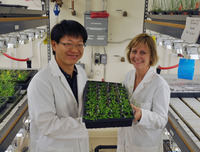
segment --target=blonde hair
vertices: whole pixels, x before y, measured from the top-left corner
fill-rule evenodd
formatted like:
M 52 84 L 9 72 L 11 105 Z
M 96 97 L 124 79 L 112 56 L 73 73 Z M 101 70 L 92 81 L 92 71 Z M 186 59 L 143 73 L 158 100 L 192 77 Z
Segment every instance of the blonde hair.
M 150 52 L 151 59 L 150 64 L 150 66 L 153 66 L 157 64 L 158 60 L 158 56 L 157 51 L 156 44 L 153 38 L 149 35 L 145 33 L 141 33 L 143 34 L 140 34 L 134 37 L 129 43 L 126 49 L 128 50 L 127 55 L 128 62 L 131 63 L 130 58 L 130 54 L 132 47 L 139 47 L 144 44 L 145 44 L 148 49 Z

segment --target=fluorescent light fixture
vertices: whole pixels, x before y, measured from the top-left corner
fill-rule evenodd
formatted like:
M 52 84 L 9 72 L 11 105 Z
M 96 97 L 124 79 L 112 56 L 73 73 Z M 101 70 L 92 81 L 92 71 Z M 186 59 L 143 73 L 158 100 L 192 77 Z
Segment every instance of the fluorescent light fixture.
M 10 36 L 9 34 L 10 37 L 8 42 L 7 45 L 8 48 L 17 48 L 19 45 L 19 37 L 16 35 L 11 34 Z
M 191 59 L 199 60 L 199 55 L 197 54 L 191 54 L 190 56 L 190 60 Z
M 7 50 L 7 45 L 6 40 L 0 37 L 0 53 L 5 53 Z

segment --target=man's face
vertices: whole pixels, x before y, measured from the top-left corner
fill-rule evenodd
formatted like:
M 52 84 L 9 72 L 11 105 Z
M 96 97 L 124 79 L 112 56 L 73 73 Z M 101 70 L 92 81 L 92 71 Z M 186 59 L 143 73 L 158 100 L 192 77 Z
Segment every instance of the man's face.
M 51 42 L 52 47 L 55 52 L 55 58 L 59 66 L 63 69 L 67 68 L 65 67 L 70 67 L 74 66 L 77 62 L 82 56 L 84 51 L 84 47 L 82 47 L 84 43 L 83 44 L 83 40 L 81 36 L 77 37 L 67 36 L 65 36 L 61 38 L 59 43 L 58 43 L 54 41 Z

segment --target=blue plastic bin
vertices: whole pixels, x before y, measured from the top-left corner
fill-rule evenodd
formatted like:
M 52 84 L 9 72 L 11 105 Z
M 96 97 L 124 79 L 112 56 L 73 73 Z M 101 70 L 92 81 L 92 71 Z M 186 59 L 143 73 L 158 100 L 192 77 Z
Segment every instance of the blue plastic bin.
M 181 58 L 179 62 L 178 71 L 178 78 L 181 79 L 186 79 L 191 80 L 193 79 L 195 64 L 195 60 L 193 59 L 189 59 Z

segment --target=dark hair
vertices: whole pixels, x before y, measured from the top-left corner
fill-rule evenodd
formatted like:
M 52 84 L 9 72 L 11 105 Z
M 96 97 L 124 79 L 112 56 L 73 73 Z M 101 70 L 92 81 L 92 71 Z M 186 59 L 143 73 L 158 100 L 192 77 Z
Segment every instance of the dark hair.
M 127 53 L 127 58 L 129 63 L 131 63 L 130 58 L 130 54 L 132 47 L 139 47 L 143 44 L 145 44 L 149 50 L 151 55 L 150 67 L 151 66 L 157 65 L 156 64 L 158 61 L 158 56 L 157 51 L 156 44 L 153 38 L 149 35 L 145 33 L 141 33 L 143 34 L 140 34 L 134 37 L 129 43 L 127 47 L 128 52 Z
M 83 39 L 83 43 L 86 43 L 88 37 L 87 32 L 83 25 L 82 26 L 79 22 L 72 20 L 62 20 L 62 21 L 54 26 L 51 31 L 51 40 L 53 40 L 57 42 L 58 44 L 60 40 L 60 39 L 65 36 L 67 35 L 68 36 L 72 36 L 77 37 L 81 36 Z M 53 50 L 53 54 L 55 55 L 55 53 Z

